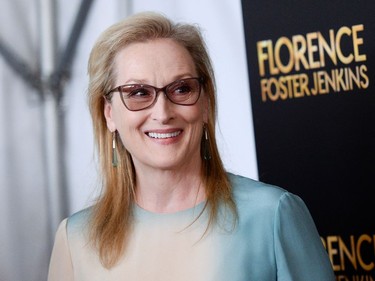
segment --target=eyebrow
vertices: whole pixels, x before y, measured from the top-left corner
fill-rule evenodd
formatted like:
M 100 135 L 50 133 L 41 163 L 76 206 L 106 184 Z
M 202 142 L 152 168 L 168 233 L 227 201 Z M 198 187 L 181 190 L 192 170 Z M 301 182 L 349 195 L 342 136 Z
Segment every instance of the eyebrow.
M 191 73 L 183 73 L 185 74 L 180 74 L 173 77 L 169 83 L 166 83 L 166 85 L 178 80 L 181 80 L 189 78 L 197 77 L 199 75 L 194 75 Z M 152 85 L 152 84 L 143 79 L 128 79 L 126 82 L 121 84 L 122 85 L 135 84 L 139 84 Z

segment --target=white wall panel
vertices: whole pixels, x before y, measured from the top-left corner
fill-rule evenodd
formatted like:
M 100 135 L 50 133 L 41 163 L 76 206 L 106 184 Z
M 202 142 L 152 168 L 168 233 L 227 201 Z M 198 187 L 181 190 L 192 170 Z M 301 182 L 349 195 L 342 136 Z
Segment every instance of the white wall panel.
M 86 100 L 87 82 L 87 62 L 90 50 L 101 31 L 120 19 L 133 12 L 148 10 L 160 11 L 175 20 L 200 24 L 206 39 L 216 73 L 218 92 L 218 125 L 217 138 L 226 168 L 230 171 L 253 178 L 257 178 L 257 171 L 250 101 L 250 94 L 247 71 L 240 0 L 182 0 L 137 0 L 130 2 L 123 0 L 95 0 L 78 45 L 70 78 L 64 86 L 63 106 L 65 114 L 65 125 L 67 190 L 71 204 L 68 212 L 72 213 L 90 205 L 98 191 L 96 165 L 94 159 L 93 134 Z M 35 90 L 30 89 L 7 65 L 1 57 L 0 62 L 0 190 L 0 209 L 4 219 L 0 231 L 0 281 L 45 280 L 50 252 L 50 244 L 52 237 L 48 237 L 48 209 L 43 154 L 43 138 L 42 105 Z M 36 68 L 40 54 L 38 28 L 38 0 L 15 0 L 0 2 L 0 37 L 6 42 L 29 64 Z M 58 42 L 60 53 L 65 46 L 81 1 L 71 1 L 61 0 L 57 2 Z

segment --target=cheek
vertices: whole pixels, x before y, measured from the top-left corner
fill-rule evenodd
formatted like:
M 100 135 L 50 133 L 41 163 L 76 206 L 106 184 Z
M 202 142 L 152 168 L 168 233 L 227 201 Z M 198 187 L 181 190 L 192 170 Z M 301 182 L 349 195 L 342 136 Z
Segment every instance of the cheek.
M 125 115 L 127 114 L 118 114 L 118 116 L 116 116 L 116 120 L 117 130 L 120 138 L 123 145 L 128 149 L 128 143 L 131 138 L 135 136 L 134 132 L 134 128 L 135 126 L 132 121 L 133 120 Z
M 124 144 L 126 143 L 126 140 L 134 138 L 137 134 L 139 134 L 141 126 L 144 124 L 145 120 L 144 116 L 138 113 L 130 112 L 125 109 L 124 110 L 117 112 L 116 113 L 116 118 L 115 116 L 117 129 L 119 133 Z
M 118 94 L 117 96 L 113 98 L 112 105 L 112 119 L 118 131 L 122 131 L 128 127 L 133 123 L 135 118 L 134 114 L 126 109 L 119 97 Z
M 185 121 L 186 122 L 193 125 L 200 126 L 201 123 L 203 126 L 204 118 L 204 108 L 200 106 L 197 105 L 193 107 L 185 108 L 188 109 L 180 115 Z
M 116 114 L 116 120 L 117 130 L 121 133 L 128 133 L 132 128 L 136 126 L 136 122 L 131 117 L 127 116 L 127 114 L 123 112 L 118 112 L 118 114 Z

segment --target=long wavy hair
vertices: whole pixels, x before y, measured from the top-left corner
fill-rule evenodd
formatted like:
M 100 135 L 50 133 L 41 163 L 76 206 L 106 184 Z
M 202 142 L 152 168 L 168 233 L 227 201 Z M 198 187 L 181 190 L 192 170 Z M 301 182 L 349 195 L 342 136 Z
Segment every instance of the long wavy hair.
M 135 203 L 136 182 L 135 171 L 131 156 L 122 144 L 117 145 L 118 164 L 116 168 L 112 166 L 112 134 L 107 128 L 104 113 L 105 100 L 103 97 L 109 90 L 113 88 L 116 75 L 114 68 L 114 60 L 117 53 L 129 44 L 163 38 L 172 39 L 188 50 L 195 64 L 198 76 L 203 78 L 203 87 L 208 99 L 209 111 L 208 122 L 206 126 L 209 137 L 209 152 L 211 156 L 210 160 L 205 160 L 202 153 L 204 143 L 202 135 L 201 151 L 202 165 L 201 175 L 205 188 L 207 200 L 205 210 L 209 211 L 209 216 L 207 229 L 218 220 L 218 207 L 222 204 L 229 209 L 237 222 L 237 213 L 231 190 L 231 186 L 218 151 L 215 135 L 216 111 L 216 90 L 215 79 L 211 61 L 199 27 L 191 24 L 174 23 L 163 15 L 150 12 L 143 12 L 129 17 L 111 26 L 100 35 L 91 52 L 88 64 L 89 83 L 88 90 L 88 97 L 89 107 L 92 118 L 96 148 L 100 163 L 102 192 L 93 207 L 89 226 L 90 234 L 90 241 L 96 248 L 102 264 L 107 268 L 112 268 L 126 251 L 126 246 L 132 231 L 133 221 L 133 215 L 132 211 Z

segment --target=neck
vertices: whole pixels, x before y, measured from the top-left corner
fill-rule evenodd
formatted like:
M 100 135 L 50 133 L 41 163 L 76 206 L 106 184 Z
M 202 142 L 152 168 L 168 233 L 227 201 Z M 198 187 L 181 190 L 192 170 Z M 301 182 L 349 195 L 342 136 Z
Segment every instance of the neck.
M 141 208 L 158 213 L 171 213 L 184 210 L 193 207 L 206 199 L 204 186 L 199 173 L 190 173 L 186 172 L 182 174 L 177 174 L 171 171 L 159 171 L 151 174 L 147 174 L 147 176 L 137 175 L 137 182 L 136 199 L 137 203 Z

